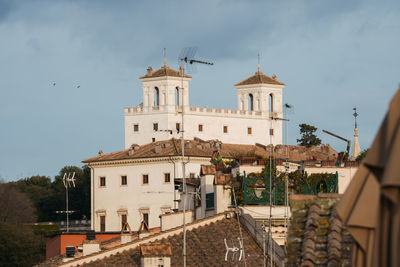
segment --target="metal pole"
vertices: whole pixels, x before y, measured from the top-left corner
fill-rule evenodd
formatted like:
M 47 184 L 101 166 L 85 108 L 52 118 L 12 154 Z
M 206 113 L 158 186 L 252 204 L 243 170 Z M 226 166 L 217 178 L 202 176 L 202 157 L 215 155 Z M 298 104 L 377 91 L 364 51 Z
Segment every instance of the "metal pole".
M 66 183 L 66 206 L 67 222 L 67 232 L 69 232 L 69 207 L 68 203 L 69 205 L 68 200 L 68 183 Z
M 272 172 L 272 164 L 273 148 L 271 131 L 272 127 L 272 122 L 273 118 L 271 115 L 270 120 L 270 133 L 269 131 L 270 137 L 270 141 L 271 147 L 269 165 L 270 163 L 270 171 L 269 184 L 270 198 L 269 221 L 269 234 L 270 252 L 270 265 L 271 267 L 273 266 L 272 255 Z
M 263 260 L 264 258 L 263 266 L 266 267 L 266 251 L 265 236 L 265 222 L 263 219 L 263 225 L 262 223 L 263 231 Z
M 181 108 L 182 106 L 181 114 L 182 126 L 181 130 L 182 134 L 181 136 L 182 162 L 182 168 L 183 188 L 183 202 L 184 200 L 183 207 L 183 259 L 183 266 L 186 267 L 186 220 L 185 216 L 186 208 L 186 185 L 185 172 L 184 151 L 184 88 L 183 86 L 184 70 L 182 65 L 181 73 L 182 77 L 181 82 Z

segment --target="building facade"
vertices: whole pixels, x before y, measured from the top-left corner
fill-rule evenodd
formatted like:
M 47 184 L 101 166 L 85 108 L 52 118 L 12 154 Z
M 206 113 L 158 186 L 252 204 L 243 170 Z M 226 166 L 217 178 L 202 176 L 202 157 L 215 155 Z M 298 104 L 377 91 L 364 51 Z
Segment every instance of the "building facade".
M 165 62 L 160 69 L 154 71 L 149 67 L 146 74 L 141 77 L 143 93 L 143 102 L 135 107 L 125 108 L 124 112 L 125 124 L 125 148 L 129 148 L 133 144 L 143 145 L 151 142 L 180 137 L 182 128 L 182 107 L 184 112 L 185 139 L 192 139 L 196 137 L 205 140 L 217 139 L 225 143 L 246 144 L 282 144 L 282 92 L 284 84 L 278 81 L 275 76 L 270 77 L 262 73 L 260 69 L 252 76 L 236 84 L 237 91 L 238 109 L 230 109 L 195 107 L 190 106 L 189 99 L 189 84 L 191 77 L 183 73 L 183 68 L 179 72 L 169 68 Z

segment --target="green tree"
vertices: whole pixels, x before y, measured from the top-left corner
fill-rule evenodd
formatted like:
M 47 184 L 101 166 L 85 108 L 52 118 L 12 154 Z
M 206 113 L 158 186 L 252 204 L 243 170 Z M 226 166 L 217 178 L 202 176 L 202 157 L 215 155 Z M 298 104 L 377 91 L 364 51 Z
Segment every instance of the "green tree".
M 358 162 L 361 162 L 366 156 L 369 150 L 370 149 L 366 149 L 364 150 L 357 156 L 355 160 Z
M 0 222 L 0 267 L 11 266 L 32 266 L 44 260 L 45 256 L 41 248 L 40 239 L 34 233 L 32 229 L 28 226 L 19 224 L 15 224 Z
M 311 125 L 305 124 L 304 123 L 299 125 L 300 129 L 301 138 L 299 139 L 297 139 L 298 144 L 302 146 L 310 147 L 313 146 L 317 146 L 321 144 L 321 140 L 314 134 L 316 132 L 317 128 Z

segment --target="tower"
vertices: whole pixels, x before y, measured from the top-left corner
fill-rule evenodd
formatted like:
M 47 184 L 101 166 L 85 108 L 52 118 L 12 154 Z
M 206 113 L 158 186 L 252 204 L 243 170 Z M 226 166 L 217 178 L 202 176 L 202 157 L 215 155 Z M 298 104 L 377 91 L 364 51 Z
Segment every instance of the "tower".
M 356 107 L 353 108 L 354 112 L 353 115 L 355 119 L 354 137 L 353 147 L 351 156 L 351 160 L 355 160 L 360 153 L 361 152 L 358 137 L 357 119 L 358 114 L 356 110 Z
M 276 74 L 271 77 L 264 74 L 258 65 L 257 72 L 252 76 L 236 84 L 238 101 L 238 110 L 245 111 L 253 111 L 260 112 L 264 115 L 266 115 L 269 117 L 281 117 L 282 109 L 282 89 L 286 85 L 277 80 Z
M 179 72 L 171 69 L 167 64 L 165 59 L 164 63 L 160 69 L 153 71 L 152 67 L 148 67 L 146 75 L 139 77 L 143 85 L 143 111 L 148 112 L 159 110 L 162 111 L 175 112 L 176 108 L 175 107 L 180 105 L 183 96 L 184 100 L 184 104 L 185 108 L 189 106 L 189 81 L 191 80 L 191 76 L 184 74 L 184 70 L 180 68 Z M 183 90 L 181 89 L 182 85 L 183 80 Z

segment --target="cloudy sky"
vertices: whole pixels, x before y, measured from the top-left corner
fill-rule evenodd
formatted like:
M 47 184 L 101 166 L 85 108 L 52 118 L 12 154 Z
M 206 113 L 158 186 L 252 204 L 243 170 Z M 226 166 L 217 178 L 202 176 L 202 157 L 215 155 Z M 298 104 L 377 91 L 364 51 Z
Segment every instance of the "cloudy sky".
M 0 0 L 0 177 L 7 181 L 38 174 L 53 177 L 65 165 L 82 165 L 80 160 L 93 156 L 101 149 L 106 153 L 123 149 L 123 108 L 135 106 L 141 102 L 141 84 L 138 77 L 144 74 L 147 67 L 159 68 L 162 63 L 162 49 L 166 48 L 168 65 L 177 69 L 177 58 L 182 48 L 189 46 L 198 46 L 198 58 L 214 61 L 214 66 L 198 66 L 191 83 L 190 105 L 197 106 L 236 108 L 236 90 L 233 85 L 253 74 L 257 67 L 257 54 L 261 53 L 261 69 L 268 75 L 276 74 L 279 80 L 285 83 L 284 101 L 294 106 L 289 125 L 289 143 L 294 144 L 299 136 L 297 124 L 306 123 L 318 126 L 318 134 L 324 143 L 329 143 L 338 151 L 345 150 L 345 143 L 324 134 L 321 130 L 326 129 L 352 139 L 353 127 L 352 107 L 357 106 L 359 113 L 359 136 L 362 149 L 369 147 L 400 81 L 400 3 L 395 1 L 178 1 L 19 1 Z

